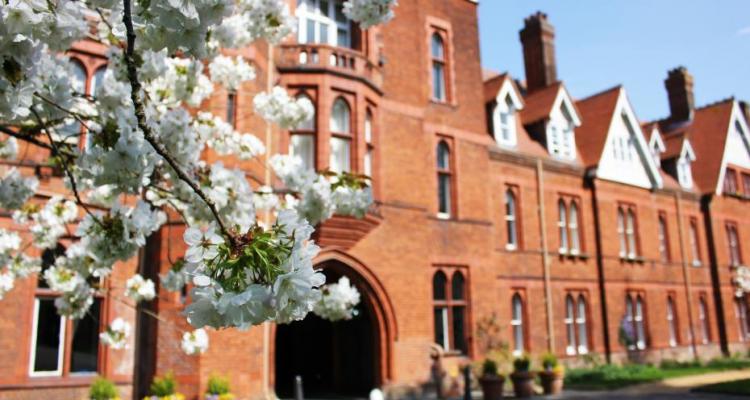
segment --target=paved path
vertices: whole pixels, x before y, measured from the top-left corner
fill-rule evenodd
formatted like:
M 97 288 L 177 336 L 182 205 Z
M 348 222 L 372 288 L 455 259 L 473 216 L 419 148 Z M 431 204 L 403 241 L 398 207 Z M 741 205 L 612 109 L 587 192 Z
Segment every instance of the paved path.
M 643 399 L 666 400 L 684 400 L 688 399 L 697 400 L 743 399 L 748 397 L 732 396 L 721 394 L 696 393 L 689 391 L 696 387 L 716 383 L 744 379 L 750 379 L 750 370 L 742 370 L 740 371 L 731 371 L 706 374 L 667 379 L 663 381 L 632 386 L 612 391 L 583 392 L 567 391 L 562 395 L 553 398 L 558 399 L 608 399 L 616 400 Z

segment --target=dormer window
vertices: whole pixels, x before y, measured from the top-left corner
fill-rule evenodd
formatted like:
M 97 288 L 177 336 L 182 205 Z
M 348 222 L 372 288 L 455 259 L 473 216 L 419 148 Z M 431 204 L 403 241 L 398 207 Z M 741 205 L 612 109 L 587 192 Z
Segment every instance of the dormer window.
M 688 189 L 693 187 L 693 183 L 691 169 L 691 162 L 689 158 L 684 156 L 678 160 L 677 164 L 677 168 L 678 180 L 681 186 Z
M 560 107 L 559 114 L 550 119 L 548 127 L 549 144 L 548 148 L 551 155 L 567 160 L 572 160 L 576 158 L 575 145 L 575 139 L 574 134 L 575 122 L 567 105 L 564 101 Z
M 299 22 L 298 29 L 298 39 L 299 43 L 316 43 L 348 48 L 352 48 L 352 28 L 351 21 L 347 18 L 343 12 L 343 0 L 298 0 L 298 4 L 296 14 Z
M 499 144 L 507 146 L 515 146 L 517 142 L 516 133 L 516 122 L 515 117 L 516 107 L 509 93 L 507 94 L 504 100 L 500 101 L 497 105 L 495 112 L 496 139 Z

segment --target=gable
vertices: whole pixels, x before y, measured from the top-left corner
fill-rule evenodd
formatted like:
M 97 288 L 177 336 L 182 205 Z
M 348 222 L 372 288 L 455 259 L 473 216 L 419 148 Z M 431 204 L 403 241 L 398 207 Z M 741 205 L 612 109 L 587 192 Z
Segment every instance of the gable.
M 597 169 L 597 177 L 603 179 L 649 189 L 662 186 L 662 180 L 649 146 L 623 91 L 621 92 L 610 123 L 605 143 Z
M 734 120 L 730 127 L 725 148 L 725 163 L 727 163 L 750 169 L 750 147 L 748 146 L 747 135 L 740 132 L 746 132 L 742 125 L 739 118 L 733 118 Z

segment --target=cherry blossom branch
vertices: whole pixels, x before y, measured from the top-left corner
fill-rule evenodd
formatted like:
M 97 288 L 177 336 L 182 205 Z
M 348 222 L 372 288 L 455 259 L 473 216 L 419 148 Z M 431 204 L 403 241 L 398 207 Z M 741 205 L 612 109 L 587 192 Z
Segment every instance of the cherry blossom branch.
M 20 140 L 24 141 L 49 150 L 54 150 L 52 146 L 37 139 L 31 136 L 19 133 L 8 126 L 0 125 L 0 132 L 16 138 Z
M 125 54 L 125 61 L 127 69 L 127 73 L 131 88 L 131 99 L 133 104 L 138 126 L 143 133 L 144 137 L 151 145 L 154 149 L 172 168 L 180 179 L 188 185 L 205 203 L 213 215 L 219 226 L 222 232 L 228 239 L 233 247 L 238 247 L 238 241 L 235 235 L 226 227 L 219 214 L 213 201 L 187 174 L 179 165 L 169 153 L 165 147 L 158 141 L 146 122 L 145 108 L 140 98 L 140 94 L 142 87 L 137 75 L 137 71 L 136 62 L 134 58 L 135 36 L 132 19 L 131 10 L 131 0 L 123 0 L 124 7 L 123 18 L 123 22 L 126 28 L 127 48 Z

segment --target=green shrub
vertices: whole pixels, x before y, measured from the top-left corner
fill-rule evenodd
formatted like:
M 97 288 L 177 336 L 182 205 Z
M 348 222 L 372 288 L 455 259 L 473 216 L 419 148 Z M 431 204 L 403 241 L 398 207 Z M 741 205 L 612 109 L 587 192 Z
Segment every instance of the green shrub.
M 92 400 L 110 400 L 120 398 L 117 389 L 114 383 L 106 379 L 101 377 L 97 377 L 92 383 L 89 390 L 89 398 Z
M 657 381 L 664 378 L 664 374 L 659 368 L 649 365 L 629 364 L 624 366 L 608 365 L 604 365 L 591 369 L 572 369 L 566 372 L 565 383 L 569 385 L 581 388 L 600 389 L 613 389 L 633 384 Z
M 208 380 L 207 385 L 207 394 L 218 395 L 226 394 L 230 393 L 230 386 L 229 379 L 216 376 L 212 375 Z
M 712 360 L 707 363 L 707 366 L 713 369 L 722 369 L 726 370 L 733 369 L 741 369 L 750 367 L 750 359 L 747 359 L 731 357 L 729 358 L 717 358 Z
M 702 363 L 698 360 L 687 361 L 667 360 L 662 360 L 659 366 L 662 369 L 678 369 L 697 368 L 701 367 Z
M 482 375 L 485 376 L 494 376 L 498 375 L 498 367 L 497 363 L 493 360 L 489 359 L 485 359 L 485 360 L 482 365 Z
M 170 372 L 163 377 L 155 377 L 150 387 L 151 395 L 161 397 L 167 396 L 171 395 L 176 394 L 176 382 L 173 374 Z
M 555 369 L 559 364 L 557 357 L 552 353 L 546 353 L 541 357 L 541 362 L 544 370 L 547 371 L 551 371 Z
M 526 372 L 530 371 L 531 361 L 528 355 L 524 355 L 518 358 L 517 358 L 513 361 L 514 371 L 519 372 Z

